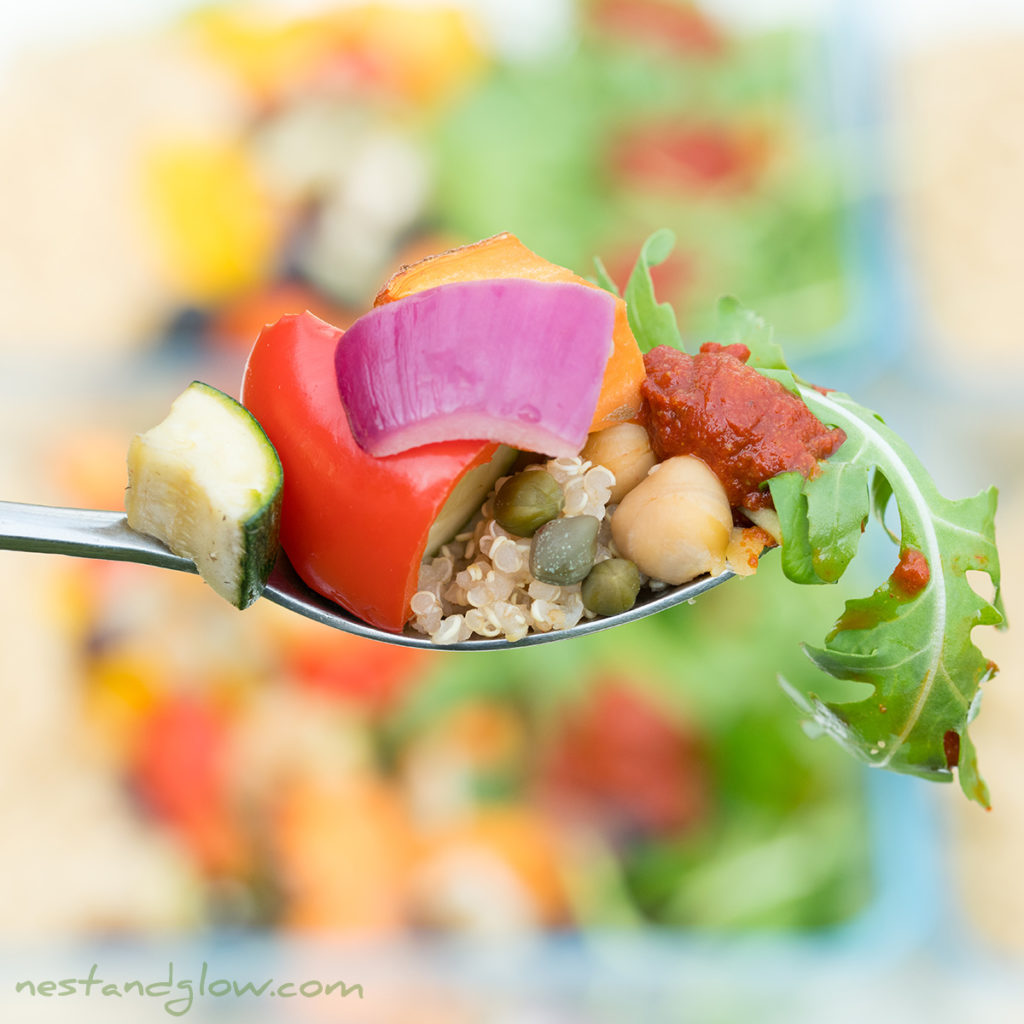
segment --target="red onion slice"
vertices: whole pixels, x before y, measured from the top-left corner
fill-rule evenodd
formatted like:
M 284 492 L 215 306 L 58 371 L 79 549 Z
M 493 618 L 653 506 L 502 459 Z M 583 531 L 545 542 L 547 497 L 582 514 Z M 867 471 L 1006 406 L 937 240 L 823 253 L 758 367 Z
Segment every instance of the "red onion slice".
M 387 456 L 433 442 L 465 439 L 494 441 L 552 457 L 577 455 L 587 437 L 611 351 L 615 304 L 612 294 L 582 284 L 514 279 L 498 279 L 444 284 L 376 308 L 357 320 L 339 341 L 335 357 L 338 386 L 356 442 L 373 456 Z

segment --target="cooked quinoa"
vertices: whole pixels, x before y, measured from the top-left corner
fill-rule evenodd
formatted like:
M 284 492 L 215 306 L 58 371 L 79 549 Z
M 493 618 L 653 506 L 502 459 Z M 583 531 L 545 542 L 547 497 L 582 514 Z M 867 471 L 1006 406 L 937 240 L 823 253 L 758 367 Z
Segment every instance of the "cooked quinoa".
M 418 590 L 412 598 L 412 628 L 440 644 L 462 642 L 474 635 L 489 638 L 505 636 L 510 642 L 522 639 L 529 631 L 544 632 L 572 627 L 582 619 L 596 617 L 583 606 L 580 583 L 560 587 L 536 580 L 529 571 L 530 539 L 509 534 L 493 519 L 493 498 L 507 477 L 499 479 L 469 529 L 442 547 L 438 554 L 422 563 Z M 607 505 L 615 479 L 611 470 L 578 457 L 554 459 L 528 468 L 528 472 L 548 472 L 562 487 L 564 494 L 563 516 L 589 515 L 601 521 L 595 564 L 613 556 L 609 522 L 613 506 Z
M 426 559 L 421 567 L 417 591 L 411 599 L 411 628 L 441 645 L 460 643 L 474 636 L 520 641 L 530 632 L 546 632 L 568 628 L 597 615 L 584 607 L 580 583 L 560 587 L 533 578 L 529 566 L 532 539 L 511 535 L 494 520 L 493 500 L 508 476 L 499 479 L 467 530 L 442 547 L 436 556 Z M 612 541 L 610 521 L 617 506 L 608 502 L 616 479 L 610 469 L 579 457 L 555 459 L 528 467 L 524 472 L 548 472 L 560 485 L 565 496 L 561 517 L 593 515 L 600 523 L 595 564 L 619 555 Z M 712 573 L 727 570 L 742 576 L 755 572 L 761 552 L 779 542 L 777 523 L 773 511 L 757 514 L 762 526 L 733 527 L 722 565 Z M 641 575 L 642 584 L 649 590 L 664 590 L 667 583 Z

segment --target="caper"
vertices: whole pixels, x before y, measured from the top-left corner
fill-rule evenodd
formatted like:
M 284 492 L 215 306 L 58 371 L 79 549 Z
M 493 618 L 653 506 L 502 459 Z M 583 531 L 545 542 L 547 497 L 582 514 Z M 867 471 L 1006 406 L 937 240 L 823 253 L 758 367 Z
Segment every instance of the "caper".
M 564 497 L 561 485 L 545 470 L 525 470 L 509 478 L 501 485 L 494 499 L 494 518 L 503 529 L 516 536 L 532 537 L 539 527 L 559 516 L 563 507 Z
M 596 564 L 582 582 L 581 595 L 585 607 L 597 615 L 608 616 L 627 611 L 634 605 L 642 583 L 641 573 L 633 562 L 622 558 L 610 558 Z
M 600 523 L 594 516 L 572 516 L 552 520 L 540 527 L 535 533 L 531 546 L 529 564 L 531 573 L 536 579 L 546 583 L 563 586 L 581 582 L 591 570 L 596 556 L 597 539 Z

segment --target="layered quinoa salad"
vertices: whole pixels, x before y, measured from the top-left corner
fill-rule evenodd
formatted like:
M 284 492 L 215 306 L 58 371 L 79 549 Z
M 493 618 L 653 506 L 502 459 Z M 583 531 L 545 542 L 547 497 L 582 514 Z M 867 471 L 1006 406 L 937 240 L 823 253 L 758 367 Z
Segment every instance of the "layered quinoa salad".
M 494 495 L 509 478 L 501 479 L 469 529 L 461 533 L 421 566 L 418 590 L 412 598 L 412 628 L 441 644 L 462 642 L 474 635 L 520 640 L 529 633 L 569 628 L 593 614 L 584 607 L 580 583 L 560 585 L 537 580 L 530 571 L 531 539 L 511 534 L 494 519 Z M 610 470 L 578 457 L 553 459 L 526 469 L 523 473 L 546 473 L 561 486 L 564 496 L 563 516 L 590 516 L 600 523 L 596 541 L 595 565 L 614 556 L 608 507 L 615 479 Z
M 473 637 L 504 638 L 514 643 L 530 633 L 566 629 L 614 610 L 627 610 L 642 587 L 655 591 L 666 589 L 670 584 L 643 574 L 621 556 L 612 534 L 612 517 L 618 507 L 615 474 L 608 468 L 578 455 L 529 465 L 521 473 L 544 474 L 560 486 L 564 499 L 560 520 L 591 516 L 596 522 L 592 567 L 608 562 L 607 580 L 587 586 L 595 578 L 592 568 L 583 581 L 561 584 L 538 579 L 531 570 L 532 539 L 508 531 L 495 518 L 495 498 L 512 477 L 500 478 L 471 524 L 421 565 L 418 591 L 413 595 L 411 628 L 439 644 L 461 643 Z M 759 528 L 732 527 L 723 552 L 705 551 L 709 571 L 713 574 L 728 571 L 744 576 L 755 570 L 760 552 L 774 540 Z M 609 608 L 609 600 L 623 607 Z

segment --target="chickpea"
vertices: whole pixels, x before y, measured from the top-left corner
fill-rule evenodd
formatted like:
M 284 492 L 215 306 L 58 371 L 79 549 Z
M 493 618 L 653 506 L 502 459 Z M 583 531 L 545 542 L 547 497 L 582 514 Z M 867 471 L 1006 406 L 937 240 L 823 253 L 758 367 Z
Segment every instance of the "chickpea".
M 610 503 L 619 504 L 625 495 L 644 479 L 657 461 L 651 449 L 647 432 L 643 426 L 633 423 L 622 423 L 590 434 L 580 456 L 593 463 L 607 468 L 614 474 L 616 482 L 611 491 Z
M 704 462 L 692 456 L 678 456 L 666 460 L 626 495 L 613 514 L 611 521 L 612 537 L 620 555 L 634 562 L 646 576 L 674 585 L 684 583 L 706 572 L 717 573 L 725 569 L 725 555 L 732 528 L 732 514 L 724 488 Z

